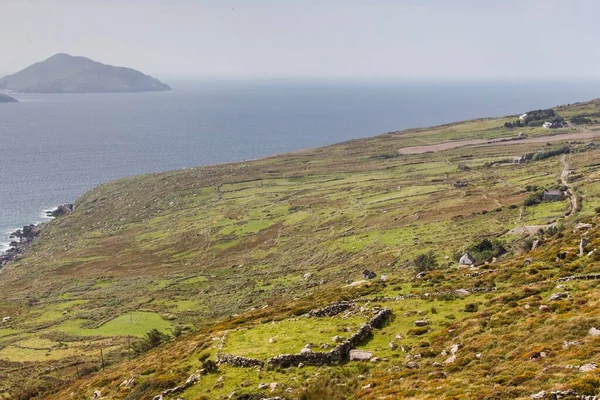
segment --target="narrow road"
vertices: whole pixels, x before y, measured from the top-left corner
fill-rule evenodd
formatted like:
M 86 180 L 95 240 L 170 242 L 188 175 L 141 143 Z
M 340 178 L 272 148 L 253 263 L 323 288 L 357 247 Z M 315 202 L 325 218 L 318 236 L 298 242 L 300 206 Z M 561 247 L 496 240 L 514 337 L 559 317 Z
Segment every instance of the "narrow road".
M 564 153 L 561 157 L 561 162 L 563 166 L 561 174 L 560 179 L 563 185 L 567 187 L 567 191 L 566 192 L 568 197 L 570 201 L 571 208 L 569 212 L 565 217 L 570 217 L 576 214 L 578 206 L 577 197 L 570 187 L 569 187 L 567 178 L 570 172 L 568 163 L 566 157 L 568 156 Z

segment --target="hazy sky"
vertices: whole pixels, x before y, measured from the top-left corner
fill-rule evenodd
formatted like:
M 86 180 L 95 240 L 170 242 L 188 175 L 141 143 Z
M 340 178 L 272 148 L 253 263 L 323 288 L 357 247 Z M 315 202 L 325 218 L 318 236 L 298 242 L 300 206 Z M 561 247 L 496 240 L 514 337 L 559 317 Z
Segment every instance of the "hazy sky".
M 600 56 L 598 52 L 600 1 L 588 0 L 248 0 L 0 0 L 0 73 L 11 73 L 59 52 L 86 56 L 109 64 L 129 66 L 157 76 L 178 75 L 256 77 L 425 78 L 600 77 Z

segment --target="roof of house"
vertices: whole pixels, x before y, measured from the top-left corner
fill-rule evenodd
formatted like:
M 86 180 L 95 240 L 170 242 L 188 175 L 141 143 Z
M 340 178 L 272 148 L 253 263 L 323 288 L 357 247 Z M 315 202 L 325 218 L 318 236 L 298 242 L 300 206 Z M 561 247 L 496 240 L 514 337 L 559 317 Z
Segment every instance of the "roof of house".
M 556 196 L 562 196 L 563 194 L 564 193 L 560 190 L 552 189 L 554 190 L 545 190 L 544 193 L 545 194 Z

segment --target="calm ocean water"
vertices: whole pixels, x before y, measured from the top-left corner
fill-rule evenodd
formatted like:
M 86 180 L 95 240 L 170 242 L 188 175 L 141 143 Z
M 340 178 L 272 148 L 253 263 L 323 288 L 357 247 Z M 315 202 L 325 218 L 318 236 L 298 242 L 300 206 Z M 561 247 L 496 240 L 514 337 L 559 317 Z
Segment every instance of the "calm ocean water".
M 174 88 L 174 92 L 134 94 L 104 94 L 14 95 L 21 103 L 0 105 L 0 242 L 5 242 L 7 233 L 27 223 L 40 222 L 43 210 L 74 200 L 88 189 L 107 181 L 130 175 L 241 160 L 306 148 L 413 127 L 430 125 L 470 118 L 518 113 L 533 109 L 600 97 L 600 82 L 419 83 L 243 82 L 169 82 Z

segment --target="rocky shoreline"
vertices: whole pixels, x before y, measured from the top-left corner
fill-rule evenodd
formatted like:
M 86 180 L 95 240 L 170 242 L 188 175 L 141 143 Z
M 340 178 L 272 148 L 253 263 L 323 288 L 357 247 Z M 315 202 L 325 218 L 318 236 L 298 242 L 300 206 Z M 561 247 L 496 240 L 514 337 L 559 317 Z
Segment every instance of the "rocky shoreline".
M 31 245 L 35 239 L 40 234 L 41 230 L 45 223 L 35 224 L 26 225 L 22 228 L 11 233 L 9 237 L 11 239 L 8 250 L 0 254 L 0 269 L 8 263 L 24 253 Z M 53 210 L 46 212 L 46 217 L 56 218 L 73 212 L 73 204 L 66 204 L 60 206 Z

